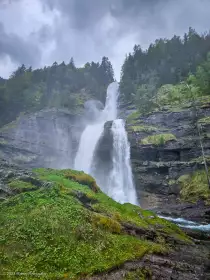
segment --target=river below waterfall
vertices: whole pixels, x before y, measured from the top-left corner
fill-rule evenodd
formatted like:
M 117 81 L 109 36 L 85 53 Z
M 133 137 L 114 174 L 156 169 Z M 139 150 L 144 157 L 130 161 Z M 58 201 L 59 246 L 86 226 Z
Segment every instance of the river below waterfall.
M 165 216 L 157 215 L 161 218 L 165 219 L 174 223 L 183 228 L 187 228 L 189 229 L 201 231 L 205 232 L 209 232 L 210 234 L 210 224 L 202 224 L 198 223 L 188 220 L 181 218 L 176 218 Z

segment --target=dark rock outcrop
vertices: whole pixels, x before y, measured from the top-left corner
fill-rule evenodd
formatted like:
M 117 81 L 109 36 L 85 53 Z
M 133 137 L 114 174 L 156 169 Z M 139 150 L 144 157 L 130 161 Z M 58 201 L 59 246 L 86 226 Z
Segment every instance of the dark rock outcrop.
M 103 190 L 103 186 L 106 186 L 108 182 L 108 178 L 107 174 L 110 174 L 110 172 L 112 168 L 113 142 L 113 135 L 111 129 L 112 125 L 112 121 L 105 122 L 103 134 L 99 140 L 98 144 L 96 148 L 93 163 L 94 163 L 92 167 L 93 173 L 94 176 L 98 178 L 98 183 Z
M 171 279 L 176 280 L 206 280 L 210 279 L 209 244 L 208 246 L 204 245 L 196 246 L 178 246 L 176 251 L 170 253 L 166 256 L 156 255 L 146 255 L 142 260 L 131 262 L 127 262 L 119 268 L 114 270 L 109 273 L 87 279 L 96 280 L 113 280 L 130 279 L 165 280 Z M 129 276 L 133 276 L 133 278 L 129 278 Z M 140 276 L 144 276 L 144 278 L 140 278 Z
M 199 140 L 198 132 L 196 128 L 195 115 L 193 108 L 189 108 L 174 112 L 165 111 L 152 113 L 148 116 L 140 117 L 136 120 L 136 124 L 127 124 L 129 139 L 131 146 L 131 156 L 138 197 L 142 206 L 146 208 L 165 207 L 168 205 L 180 203 L 179 199 L 180 185 L 175 182 L 179 177 L 186 174 L 190 174 L 194 171 L 205 168 L 201 157 L 202 153 Z M 149 144 L 147 145 L 141 143 L 142 139 L 152 135 L 162 134 L 167 133 L 174 135 L 176 140 L 167 141 L 158 145 Z M 210 124 L 207 122 L 202 125 L 201 133 L 205 154 L 208 158 L 210 154 Z M 197 120 L 210 116 L 210 108 L 200 108 L 197 113 Z M 130 128 L 140 125 L 141 127 L 145 126 L 155 128 L 150 130 L 142 129 L 135 131 Z

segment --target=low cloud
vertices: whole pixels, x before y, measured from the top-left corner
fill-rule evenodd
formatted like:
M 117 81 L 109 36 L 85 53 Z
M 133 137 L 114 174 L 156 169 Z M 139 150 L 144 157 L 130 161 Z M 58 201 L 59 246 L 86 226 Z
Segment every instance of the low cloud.
M 68 62 L 73 55 L 77 65 L 79 66 L 89 61 L 99 61 L 104 55 L 109 57 L 113 64 L 117 78 L 119 79 L 120 69 L 126 53 L 130 52 L 135 44 L 140 44 L 144 49 L 156 39 L 160 37 L 172 37 L 174 34 L 181 35 L 191 26 L 199 32 L 203 32 L 208 30 L 210 25 L 210 19 L 209 15 L 210 5 L 210 0 L 179 0 L 175 1 L 171 0 L 153 0 L 149 1 L 145 0 L 107 0 L 105 1 L 93 0 L 5 0 L 0 0 L 0 62 L 7 57 L 12 63 L 19 64 L 23 63 L 37 67 L 51 64 L 55 61 L 60 62 L 64 61 Z M 8 71 L 0 69 L 0 76 L 7 76 Z
M 24 40 L 20 38 L 17 34 L 9 33 L 5 32 L 3 24 L 0 21 L 0 57 L 2 57 L 9 56 L 12 61 L 19 64 L 26 63 L 24 64 L 35 65 L 37 60 L 39 61 L 41 57 L 41 54 L 39 49 L 38 46 L 33 45 L 33 43 L 28 40 Z

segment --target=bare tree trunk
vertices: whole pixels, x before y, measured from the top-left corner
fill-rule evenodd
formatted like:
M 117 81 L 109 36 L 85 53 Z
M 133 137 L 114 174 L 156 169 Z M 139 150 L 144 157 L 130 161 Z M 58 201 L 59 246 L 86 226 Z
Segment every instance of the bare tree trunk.
M 203 145 L 201 137 L 200 128 L 198 124 L 196 124 L 199 136 L 200 145 L 201 147 L 203 160 L 205 168 L 206 175 L 209 188 L 210 190 L 210 180 L 208 170 L 208 168 L 205 156 Z
M 198 132 L 199 140 L 201 148 L 203 160 L 205 168 L 205 170 L 207 181 L 209 188 L 210 190 L 210 179 L 209 175 L 208 168 L 205 155 L 202 139 L 199 125 L 198 124 L 198 117 L 197 110 L 194 98 L 192 94 L 191 88 L 190 88 L 188 84 L 186 84 L 186 85 L 190 92 L 192 97 L 194 112 L 195 110 L 195 119 L 196 127 Z

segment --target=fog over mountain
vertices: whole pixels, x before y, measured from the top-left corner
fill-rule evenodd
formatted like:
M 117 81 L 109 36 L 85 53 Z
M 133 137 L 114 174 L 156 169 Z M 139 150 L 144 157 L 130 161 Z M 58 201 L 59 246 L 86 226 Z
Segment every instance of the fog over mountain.
M 55 60 L 59 63 L 63 61 L 68 62 L 73 56 L 77 67 L 89 61 L 96 61 L 100 60 L 102 56 L 107 56 L 112 61 L 117 79 L 119 79 L 120 73 L 120 69 L 126 53 L 130 52 L 135 44 L 140 44 L 144 49 L 156 39 L 162 37 L 172 37 L 174 34 L 181 35 L 191 26 L 199 32 L 203 32 L 209 30 L 210 24 L 209 9 L 210 11 L 210 0 L 161 0 L 157 1 L 153 0 L 149 1 L 143 0 L 110 0 L 104 1 L 92 0 L 0 0 L 0 76 L 7 78 L 16 67 L 23 63 L 34 68 L 46 65 L 51 65 Z

